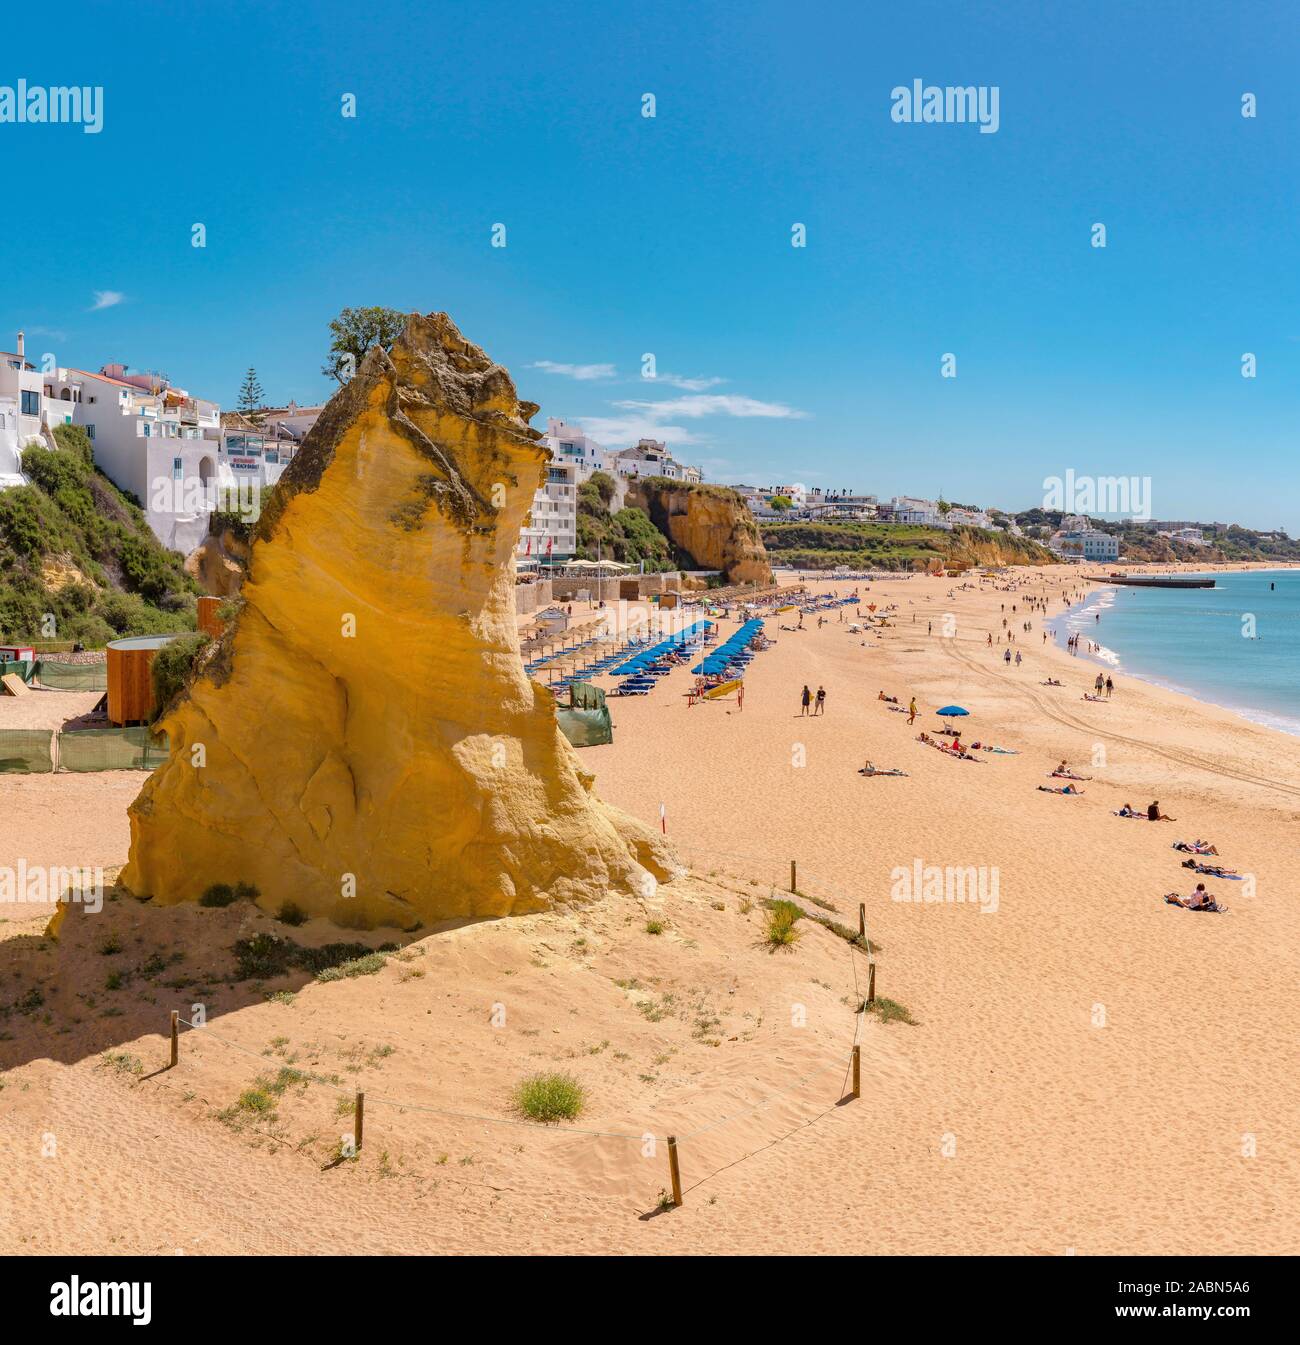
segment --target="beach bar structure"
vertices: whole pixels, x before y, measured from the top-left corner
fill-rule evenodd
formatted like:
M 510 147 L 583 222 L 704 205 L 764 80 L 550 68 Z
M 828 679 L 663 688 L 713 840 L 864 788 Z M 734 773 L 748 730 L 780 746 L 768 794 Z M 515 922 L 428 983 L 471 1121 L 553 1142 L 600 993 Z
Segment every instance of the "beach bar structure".
M 107 711 L 110 722 L 117 726 L 135 723 L 149 723 L 153 710 L 153 694 L 150 669 L 155 652 L 178 637 L 174 635 L 161 635 L 124 638 L 107 644 Z

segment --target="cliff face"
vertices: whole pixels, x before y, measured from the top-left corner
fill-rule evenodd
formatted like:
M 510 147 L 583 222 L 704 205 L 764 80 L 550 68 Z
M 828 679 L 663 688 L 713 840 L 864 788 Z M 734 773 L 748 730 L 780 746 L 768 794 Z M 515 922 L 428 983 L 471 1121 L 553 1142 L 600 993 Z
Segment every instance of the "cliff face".
M 238 593 L 242 584 L 249 555 L 248 544 L 234 534 L 231 529 L 226 528 L 208 536 L 185 560 L 185 569 L 202 587 L 205 593 L 220 597 L 232 597 Z
M 676 482 L 665 478 L 648 478 L 630 484 L 626 503 L 644 509 L 658 529 L 671 540 L 688 568 L 723 571 L 729 583 L 771 583 L 771 568 L 757 524 L 738 494 L 724 487 Z
M 411 924 L 456 916 L 509 914 L 598 896 L 613 886 L 645 892 L 675 869 L 657 834 L 600 803 L 557 726 L 550 695 L 523 675 L 514 616 L 513 550 L 548 457 L 506 370 L 461 336 L 447 315 L 413 316 L 390 355 L 373 348 L 355 378 L 335 395 L 280 482 L 257 526 L 243 588 L 244 607 L 198 676 L 162 717 L 172 752 L 130 808 L 132 846 L 122 884 L 165 904 L 197 899 L 213 883 L 252 883 L 267 910 L 287 900 L 350 925 Z

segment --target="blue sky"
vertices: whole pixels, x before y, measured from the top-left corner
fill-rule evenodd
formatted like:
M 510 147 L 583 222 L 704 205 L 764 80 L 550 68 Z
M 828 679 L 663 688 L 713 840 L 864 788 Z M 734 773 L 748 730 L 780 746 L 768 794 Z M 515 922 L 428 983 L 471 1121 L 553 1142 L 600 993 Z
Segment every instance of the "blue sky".
M 111 360 L 164 371 L 189 391 L 231 403 L 250 363 L 272 401 L 320 399 L 328 321 L 346 304 L 442 309 L 514 374 L 522 395 L 619 447 L 652 432 L 719 481 L 791 481 L 1025 509 L 1041 502 L 1046 475 L 1149 476 L 1156 517 L 1222 519 L 1300 532 L 1296 419 L 1300 368 L 1298 183 L 1300 8 L 1288 3 L 884 4 L 751 3 L 343 4 L 65 4 L 55 26 L 39 6 L 10 7 L 0 83 L 103 85 L 105 129 L 0 124 L 0 169 L 10 197 L 1 217 L 0 348 L 25 325 L 29 352 L 90 369 Z M 999 87 L 1000 129 L 891 121 L 891 90 L 919 78 L 930 84 Z M 1241 378 L 1242 353 L 1258 356 L 1258 378 Z M 660 379 L 639 377 L 644 353 L 654 353 Z M 1257 95 L 1258 117 L 1241 117 L 1242 93 Z M 1107 248 L 1089 245 L 1093 223 L 1106 224 Z M 939 376 L 944 353 L 956 355 L 957 378 Z M 791 248 L 792 224 L 806 225 L 807 247 Z M 207 248 L 191 247 L 193 223 L 206 225 Z M 343 94 L 356 94 L 356 119 L 340 115 Z M 491 247 L 493 224 L 506 224 L 506 248 Z

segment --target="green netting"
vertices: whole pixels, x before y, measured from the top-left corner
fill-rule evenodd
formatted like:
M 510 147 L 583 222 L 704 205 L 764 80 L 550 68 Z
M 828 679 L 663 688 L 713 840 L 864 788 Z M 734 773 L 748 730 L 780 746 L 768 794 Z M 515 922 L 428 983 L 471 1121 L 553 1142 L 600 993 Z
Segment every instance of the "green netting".
M 0 676 L 16 674 L 25 682 L 29 682 L 34 674 L 35 664 L 23 661 L 0 660 Z
M 42 686 L 57 689 L 81 691 L 107 690 L 107 669 L 105 663 L 80 664 L 67 664 L 42 661 L 36 663 L 36 675 Z
M 54 771 L 53 740 L 55 736 L 53 729 L 0 729 L 0 773 L 49 773 Z
M 604 691 L 593 684 L 583 681 L 573 681 L 569 687 L 570 699 L 569 704 L 570 708 L 595 710 L 606 708 L 606 699 Z
M 608 709 L 584 709 L 561 706 L 557 708 L 557 719 L 562 732 L 573 746 L 582 747 L 603 744 L 612 742 L 612 722 Z
M 165 735 L 153 737 L 145 727 L 78 730 L 60 733 L 58 745 L 60 771 L 90 772 L 121 769 L 152 770 L 167 760 L 169 746 Z

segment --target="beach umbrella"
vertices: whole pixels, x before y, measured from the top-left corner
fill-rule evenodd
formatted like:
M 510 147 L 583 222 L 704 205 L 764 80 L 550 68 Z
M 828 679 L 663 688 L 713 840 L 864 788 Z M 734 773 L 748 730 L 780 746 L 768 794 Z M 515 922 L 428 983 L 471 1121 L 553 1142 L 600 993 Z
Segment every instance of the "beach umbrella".
M 963 717 L 968 716 L 969 711 L 959 706 L 951 705 L 942 708 L 937 711 L 937 715 L 945 717 Z

